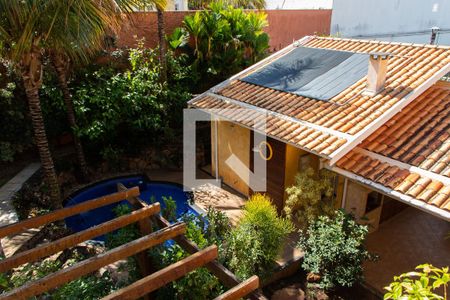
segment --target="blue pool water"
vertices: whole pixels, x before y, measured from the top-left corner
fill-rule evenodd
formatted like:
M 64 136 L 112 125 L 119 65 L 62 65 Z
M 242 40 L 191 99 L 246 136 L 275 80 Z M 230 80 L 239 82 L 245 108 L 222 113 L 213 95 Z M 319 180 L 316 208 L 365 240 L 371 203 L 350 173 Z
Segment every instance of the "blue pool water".
M 68 197 L 64 204 L 65 207 L 81 203 L 85 201 L 89 200 L 117 192 L 117 183 L 121 183 L 128 188 L 138 186 L 140 190 L 140 198 L 146 202 L 151 204 L 151 199 L 161 204 L 161 208 L 164 208 L 163 196 L 171 196 L 175 201 L 177 205 L 177 217 L 179 218 L 185 214 L 189 214 L 198 215 L 198 212 L 193 209 L 189 204 L 189 193 L 184 192 L 182 186 L 173 183 L 163 182 L 157 182 L 151 181 L 143 176 L 132 176 L 116 178 L 104 181 L 83 189 L 75 193 Z M 124 200 L 113 204 L 105 206 L 86 212 L 65 219 L 66 225 L 75 232 L 81 231 L 91 227 L 113 219 L 115 216 L 113 208 L 120 204 L 125 204 L 129 205 L 128 201 Z M 104 241 L 105 237 L 102 236 L 95 238 L 95 240 Z

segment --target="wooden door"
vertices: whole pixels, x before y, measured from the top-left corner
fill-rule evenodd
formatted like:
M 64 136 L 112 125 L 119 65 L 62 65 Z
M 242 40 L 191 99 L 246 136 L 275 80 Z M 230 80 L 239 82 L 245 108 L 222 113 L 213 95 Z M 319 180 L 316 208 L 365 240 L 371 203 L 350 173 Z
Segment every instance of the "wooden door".
M 286 144 L 267 136 L 266 141 L 269 146 L 266 149 L 266 164 L 266 193 L 272 200 L 272 201 L 276 206 L 279 212 L 281 212 L 284 206 L 285 178 L 286 147 Z M 254 171 L 253 166 L 254 158 L 261 159 L 259 152 L 255 149 L 253 136 L 254 132 L 252 130 L 250 139 L 251 143 L 250 152 L 250 162 L 251 170 Z M 251 194 L 254 192 L 250 189 L 249 193 Z

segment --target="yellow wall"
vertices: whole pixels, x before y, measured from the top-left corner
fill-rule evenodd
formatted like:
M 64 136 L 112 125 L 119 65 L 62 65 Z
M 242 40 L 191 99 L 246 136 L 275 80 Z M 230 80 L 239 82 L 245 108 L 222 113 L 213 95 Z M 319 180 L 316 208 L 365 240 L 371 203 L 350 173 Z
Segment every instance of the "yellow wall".
M 215 163 L 216 165 L 216 158 L 215 154 L 216 148 L 216 129 L 217 121 L 211 121 L 211 173 L 214 177 L 215 176 L 216 168 Z
M 218 134 L 218 163 L 219 177 L 221 177 L 224 183 L 243 194 L 247 196 L 249 195 L 249 188 L 247 185 L 225 162 L 232 154 L 236 155 L 249 169 L 250 163 L 250 130 L 227 121 L 219 121 L 217 130 Z M 212 125 L 212 166 L 213 174 L 215 174 L 215 133 L 214 122 Z M 247 175 L 246 181 L 248 182 L 249 173 Z
M 295 177 L 299 170 L 298 171 L 299 163 L 299 158 L 301 155 L 306 153 L 306 152 L 300 149 L 287 144 L 286 147 L 286 153 L 285 174 L 285 188 L 292 186 L 295 182 Z M 287 196 L 285 192 L 285 200 Z

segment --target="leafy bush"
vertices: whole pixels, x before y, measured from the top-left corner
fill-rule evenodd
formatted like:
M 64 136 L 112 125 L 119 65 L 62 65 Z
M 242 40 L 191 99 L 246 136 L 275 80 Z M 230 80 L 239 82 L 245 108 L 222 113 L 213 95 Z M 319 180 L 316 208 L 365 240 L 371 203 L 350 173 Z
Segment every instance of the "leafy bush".
M 228 244 L 225 251 L 226 262 L 234 273 L 241 279 L 245 279 L 255 274 L 262 276 L 266 275 L 281 249 L 288 234 L 295 229 L 289 220 L 279 217 L 276 209 L 268 197 L 260 194 L 254 194 L 244 206 L 244 213 L 243 217 L 236 228 L 232 230 L 227 238 Z
M 307 168 L 307 169 L 298 173 L 295 178 L 295 183 L 293 186 L 286 188 L 287 197 L 284 210 L 287 216 L 294 218 L 301 228 L 306 228 L 308 224 L 314 222 L 318 216 L 325 215 L 331 215 L 334 211 L 334 207 L 332 199 L 333 193 L 333 173 L 324 169 L 320 170 L 318 174 L 311 168 Z
M 447 299 L 447 295 L 448 285 L 450 281 L 449 267 L 437 268 L 430 264 L 424 264 L 416 267 L 416 271 L 405 273 L 394 277 L 394 281 L 389 286 L 384 288 L 388 291 L 384 296 L 384 299 L 392 299 L 396 300 L 407 299 Z M 442 287 L 443 291 L 443 297 L 435 293 Z
M 158 291 L 158 299 L 210 299 L 214 298 L 222 293 L 224 289 L 219 280 L 205 268 L 199 268 L 189 273 L 184 277 L 166 286 Z M 187 238 L 197 244 L 198 248 L 204 248 L 212 244 L 211 240 L 208 240 L 206 236 L 207 228 L 216 222 L 213 219 L 206 221 L 201 217 L 188 214 L 183 216 L 183 221 L 187 224 L 186 235 Z M 177 244 L 174 244 L 169 247 L 159 247 L 150 251 L 155 261 L 161 262 L 161 268 L 174 263 L 190 255 Z M 212 236 L 218 236 L 218 232 L 213 229 L 221 227 L 213 225 L 209 230 Z
M 326 290 L 339 286 L 352 286 L 354 283 L 362 278 L 362 261 L 373 258 L 366 249 L 364 243 L 368 230 L 367 226 L 357 224 L 353 218 L 342 211 L 337 211 L 334 217 L 325 216 L 321 216 L 309 226 L 305 236 L 300 237 L 299 246 L 304 252 L 304 261 L 302 266 L 309 274 L 308 278 L 316 278 L 320 287 Z
M 18 91 L 14 78 L 7 76 L 9 74 L 4 74 L 0 73 L 0 84 L 5 81 L 4 87 L 0 86 L 0 162 L 13 162 L 16 154 L 22 152 L 31 146 L 32 144 L 30 123 L 27 117 L 27 104 L 24 98 L 17 95 Z
M 174 33 L 168 37 L 168 43 L 174 49 L 181 47 L 193 57 L 193 70 L 202 80 L 201 84 L 206 81 L 211 84 L 228 77 L 255 62 L 265 56 L 269 47 L 268 43 L 269 37 L 263 30 L 267 25 L 266 14 L 258 12 L 246 12 L 242 9 L 229 6 L 222 2 L 210 3 L 209 8 L 184 17 L 183 29 L 175 29 Z M 189 36 L 193 40 L 192 45 L 186 42 Z
M 174 199 L 170 196 L 166 197 L 167 196 L 163 196 L 162 199 L 164 203 L 164 208 L 162 209 L 162 213 L 163 217 L 167 219 L 168 221 L 172 222 L 177 220 L 176 205 L 176 203 Z
M 93 73 L 89 73 L 84 76 L 74 89 L 73 95 L 78 121 L 77 134 L 87 140 L 92 153 L 104 152 L 108 149 L 124 149 L 129 152 L 139 150 L 140 146 L 157 142 L 162 143 L 173 135 L 175 130 L 181 128 L 182 116 L 182 110 L 190 96 L 188 91 L 189 83 L 189 68 L 184 67 L 183 60 L 184 56 L 174 58 L 169 52 L 168 59 L 168 82 L 161 83 L 159 79 L 159 65 L 156 51 L 146 48 L 140 43 L 139 47 L 129 50 L 130 69 L 122 73 L 110 68 L 103 68 Z
M 106 242 L 105 244 L 107 248 L 111 249 L 127 243 L 140 237 L 140 234 L 136 224 L 131 224 L 117 230 L 117 231 L 110 233 L 106 234 Z M 119 204 L 112 209 L 116 217 L 118 217 L 132 213 L 131 212 L 131 208 L 126 204 Z
M 229 219 L 226 214 L 213 208 L 214 207 L 208 207 L 206 217 L 208 224 L 205 228 L 204 234 L 206 239 L 207 239 L 209 244 L 215 244 L 221 246 L 224 241 L 228 235 L 230 231 L 231 227 Z

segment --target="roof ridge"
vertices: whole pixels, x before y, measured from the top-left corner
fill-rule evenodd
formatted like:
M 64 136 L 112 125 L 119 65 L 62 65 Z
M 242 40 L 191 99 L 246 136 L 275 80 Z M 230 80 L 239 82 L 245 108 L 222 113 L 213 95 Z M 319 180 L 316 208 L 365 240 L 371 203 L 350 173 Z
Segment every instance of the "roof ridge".
M 373 40 L 366 39 L 344 38 L 328 36 L 330 37 L 323 36 L 319 36 L 315 35 L 314 34 L 313 39 L 326 40 L 337 41 L 341 41 L 360 42 L 370 44 L 396 45 L 402 46 L 421 47 L 428 48 L 449 49 L 450 49 L 450 46 L 444 45 L 433 45 L 429 44 L 411 43 L 400 42 L 386 41 L 371 39 Z

